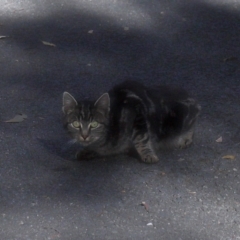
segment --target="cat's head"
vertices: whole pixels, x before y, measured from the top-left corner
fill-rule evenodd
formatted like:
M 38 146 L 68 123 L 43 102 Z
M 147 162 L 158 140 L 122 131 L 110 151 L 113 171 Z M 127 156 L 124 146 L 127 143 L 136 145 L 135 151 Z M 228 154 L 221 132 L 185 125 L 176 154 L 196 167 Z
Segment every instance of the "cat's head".
M 85 101 L 81 102 L 77 102 L 73 96 L 67 92 L 63 92 L 63 105 L 62 109 L 65 116 L 64 119 L 64 124 L 73 139 L 80 143 L 84 146 L 87 146 L 100 141 L 105 138 L 108 124 L 108 120 L 110 108 L 110 100 L 108 92 L 104 94 L 95 102 L 89 102 Z

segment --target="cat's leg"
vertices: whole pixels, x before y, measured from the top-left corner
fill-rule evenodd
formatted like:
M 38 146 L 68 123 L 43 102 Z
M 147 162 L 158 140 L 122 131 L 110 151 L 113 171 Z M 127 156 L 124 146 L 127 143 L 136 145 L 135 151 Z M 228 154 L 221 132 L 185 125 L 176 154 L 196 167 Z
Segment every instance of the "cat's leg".
M 182 134 L 176 138 L 175 142 L 175 146 L 178 148 L 185 148 L 191 145 L 193 141 L 194 130 L 192 129 L 190 129 L 190 130 Z
M 156 154 L 154 150 L 152 145 L 151 140 L 147 131 L 145 132 L 137 132 L 135 131 L 133 139 L 133 142 L 134 146 L 142 161 L 146 163 L 155 163 L 159 161 L 159 159 Z
M 201 106 L 198 104 L 197 104 L 195 100 L 191 98 L 189 98 L 185 100 L 180 102 L 185 109 L 185 113 L 183 117 L 183 125 L 182 129 L 184 130 L 188 130 L 186 131 L 189 132 L 194 131 L 190 129 L 192 129 L 201 110 Z
M 189 98 L 184 101 L 181 102 L 188 110 L 186 115 L 183 119 L 183 128 L 182 126 L 183 132 L 179 136 L 177 139 L 177 147 L 180 148 L 185 148 L 189 146 L 193 141 L 194 130 L 194 126 L 197 118 L 200 112 L 201 108 L 202 107 L 198 104 L 197 104 L 195 100 L 191 98 Z

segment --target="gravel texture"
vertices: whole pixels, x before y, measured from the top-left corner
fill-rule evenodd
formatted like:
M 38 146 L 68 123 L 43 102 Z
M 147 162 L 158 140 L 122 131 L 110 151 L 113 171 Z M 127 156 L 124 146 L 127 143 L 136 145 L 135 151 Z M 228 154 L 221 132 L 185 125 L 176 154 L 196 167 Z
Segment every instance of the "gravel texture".
M 240 2 L 231 0 L 192 1 L 142 0 L 8 0 L 0 0 L 0 153 L 0 239 L 7 240 L 131 240 L 240 240 L 240 58 Z M 196 129 L 195 143 L 186 150 L 165 151 L 161 153 L 161 161 L 153 165 L 142 164 L 135 159 L 125 156 L 120 156 L 102 160 L 79 162 L 73 160 L 73 149 L 67 147 L 68 138 L 62 127 L 61 113 L 62 95 L 63 91 L 68 91 L 80 99 L 89 98 L 95 99 L 114 85 L 126 78 L 134 78 L 148 85 L 158 83 L 182 86 L 193 94 L 203 107 Z M 5 123 L 19 113 L 25 114 L 29 117 L 20 123 Z M 234 155 L 235 159 L 223 159 L 224 155 Z M 55 45 L 43 44 L 42 40 Z M 215 141 L 222 136 L 222 142 Z M 146 209 L 141 202 L 146 202 Z

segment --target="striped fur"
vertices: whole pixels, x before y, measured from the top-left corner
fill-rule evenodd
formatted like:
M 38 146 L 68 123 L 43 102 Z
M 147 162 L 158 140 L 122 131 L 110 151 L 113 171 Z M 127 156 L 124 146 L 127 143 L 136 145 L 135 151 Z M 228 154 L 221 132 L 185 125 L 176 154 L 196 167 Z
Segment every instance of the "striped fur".
M 83 154 L 79 153 L 78 158 L 86 158 L 87 152 L 91 152 L 91 157 L 100 155 L 102 156 L 123 153 L 127 152 L 130 148 L 134 148 L 143 162 L 150 163 L 158 162 L 158 149 L 162 146 L 169 146 L 181 148 L 189 146 L 192 142 L 195 123 L 201 108 L 194 99 L 190 98 L 186 91 L 179 89 L 162 86 L 147 87 L 135 81 L 125 81 L 104 94 L 95 102 L 85 102 L 87 101 L 77 102 L 69 93 L 64 92 L 63 99 L 64 125 L 73 139 L 85 147 Z

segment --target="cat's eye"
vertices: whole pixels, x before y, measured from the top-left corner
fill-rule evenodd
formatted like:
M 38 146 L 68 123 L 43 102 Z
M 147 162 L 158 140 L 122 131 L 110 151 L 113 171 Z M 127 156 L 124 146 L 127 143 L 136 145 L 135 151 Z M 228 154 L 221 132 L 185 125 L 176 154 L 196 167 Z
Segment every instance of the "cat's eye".
M 80 127 L 80 125 L 79 121 L 74 121 L 72 124 L 73 127 L 78 128 Z
M 90 123 L 90 125 L 92 128 L 96 128 L 98 126 L 98 122 L 94 121 Z

